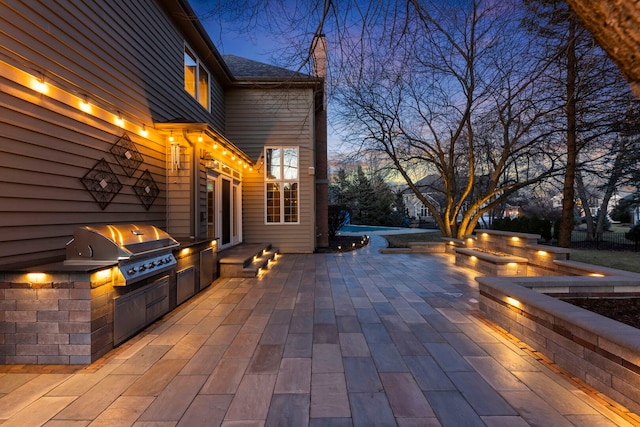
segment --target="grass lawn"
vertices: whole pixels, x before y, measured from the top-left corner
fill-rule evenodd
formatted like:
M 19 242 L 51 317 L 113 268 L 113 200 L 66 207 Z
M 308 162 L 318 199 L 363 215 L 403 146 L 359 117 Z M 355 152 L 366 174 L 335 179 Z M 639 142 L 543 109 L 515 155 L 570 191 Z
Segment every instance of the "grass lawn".
M 634 272 L 640 273 L 640 253 L 636 252 L 609 251 L 603 250 L 592 250 L 572 249 L 570 259 L 576 261 Z M 408 247 L 408 242 L 418 242 L 441 241 L 441 232 L 429 232 L 425 233 L 398 235 L 394 235 L 382 236 L 389 241 L 389 247 Z
M 640 258 L 640 253 L 636 252 L 609 251 L 603 250 L 590 250 L 572 249 L 570 256 L 571 260 L 623 270 L 640 273 L 640 263 L 638 262 Z
M 441 233 L 438 231 L 429 232 L 412 234 L 387 235 L 383 236 L 389 243 L 389 247 L 394 248 L 404 248 L 408 247 L 408 243 L 413 242 L 441 242 Z

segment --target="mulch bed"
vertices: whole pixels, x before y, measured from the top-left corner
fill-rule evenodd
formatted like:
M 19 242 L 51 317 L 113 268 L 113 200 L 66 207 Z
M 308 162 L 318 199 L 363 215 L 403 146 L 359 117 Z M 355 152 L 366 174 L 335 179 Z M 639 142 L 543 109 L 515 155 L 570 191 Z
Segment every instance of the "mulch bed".
M 561 298 L 564 301 L 596 313 L 640 329 L 640 298 Z

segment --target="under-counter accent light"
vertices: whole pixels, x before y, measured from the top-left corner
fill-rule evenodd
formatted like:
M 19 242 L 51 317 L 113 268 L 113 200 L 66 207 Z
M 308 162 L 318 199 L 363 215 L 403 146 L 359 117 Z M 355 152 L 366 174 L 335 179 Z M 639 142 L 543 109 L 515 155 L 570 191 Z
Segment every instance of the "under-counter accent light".
M 547 256 L 548 254 L 549 253 L 543 250 L 539 250 L 537 253 L 539 254 L 537 255 L 543 256 Z
M 182 256 L 185 256 L 190 254 L 190 248 L 184 248 L 180 251 L 180 255 Z
M 512 241 L 518 241 L 520 240 L 519 237 L 514 236 L 510 239 L 512 239 Z
M 507 266 L 513 268 L 517 267 L 517 263 L 511 262 L 507 264 Z
M 589 276 L 594 277 L 606 277 L 602 274 L 598 273 L 590 273 Z
M 111 269 L 103 269 L 105 270 L 101 270 L 95 273 L 95 278 L 98 280 L 103 280 L 108 279 L 111 275 Z
M 31 273 L 27 273 L 27 277 L 30 282 L 38 283 L 43 282 L 44 282 L 47 276 L 45 273 L 40 273 L 35 272 Z
M 484 232 L 480 235 L 485 238 L 488 237 L 488 233 Z
M 508 303 L 513 306 L 516 307 L 520 308 L 521 306 L 521 305 L 520 301 L 511 297 L 506 297 L 507 303 Z

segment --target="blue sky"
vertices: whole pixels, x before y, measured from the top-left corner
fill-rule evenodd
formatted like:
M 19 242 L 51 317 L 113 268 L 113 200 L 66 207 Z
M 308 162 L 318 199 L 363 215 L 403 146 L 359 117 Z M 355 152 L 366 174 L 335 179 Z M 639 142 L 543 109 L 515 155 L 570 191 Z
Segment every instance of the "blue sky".
M 232 31 L 233 24 L 221 21 L 214 16 L 208 17 L 205 19 L 201 18 L 212 11 L 212 2 L 205 0 L 189 0 L 190 4 L 214 43 L 221 54 L 231 54 L 266 63 L 273 63 L 270 60 L 271 52 L 278 48 L 267 35 L 256 33 L 251 37 Z

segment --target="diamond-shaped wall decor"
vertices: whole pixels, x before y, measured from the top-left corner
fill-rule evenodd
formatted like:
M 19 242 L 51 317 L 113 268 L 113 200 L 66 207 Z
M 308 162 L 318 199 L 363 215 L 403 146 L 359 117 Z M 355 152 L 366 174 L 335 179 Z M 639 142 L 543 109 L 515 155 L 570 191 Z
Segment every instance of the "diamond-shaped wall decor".
M 87 172 L 81 180 L 83 184 L 103 210 L 104 210 L 121 189 L 122 185 L 104 158 L 103 158 L 96 163 L 92 169 Z
M 132 176 L 144 160 L 142 156 L 137 149 L 136 145 L 131 140 L 129 136 L 125 133 L 111 148 L 110 151 L 113 155 L 118 163 L 123 169 L 128 178 Z
M 148 169 L 143 172 L 141 176 L 133 186 L 135 192 L 147 210 L 149 209 L 155 200 L 159 193 L 159 189 L 152 176 Z

